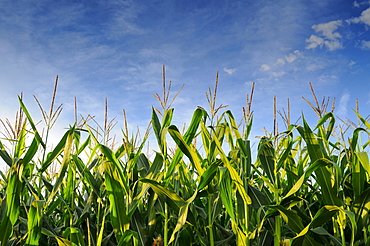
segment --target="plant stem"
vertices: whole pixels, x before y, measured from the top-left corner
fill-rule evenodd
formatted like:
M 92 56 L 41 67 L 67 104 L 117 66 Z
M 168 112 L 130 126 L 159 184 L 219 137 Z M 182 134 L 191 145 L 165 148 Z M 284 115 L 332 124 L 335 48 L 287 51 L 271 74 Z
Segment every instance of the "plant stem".
M 211 199 L 208 200 L 208 207 L 207 211 L 208 215 L 208 224 L 209 234 L 209 238 L 210 246 L 214 246 L 214 241 L 213 228 L 212 223 L 213 225 L 212 218 L 212 197 L 211 195 Z
M 244 203 L 244 214 L 245 220 L 246 236 L 246 246 L 249 246 L 250 245 L 249 236 L 249 211 L 248 204 Z M 246 192 L 248 192 L 248 186 L 246 185 L 245 184 Z M 247 182 L 249 181 L 245 180 L 247 184 L 249 183 Z
M 343 228 L 342 226 L 339 226 L 341 237 L 342 241 L 342 245 L 345 246 L 346 246 L 346 242 Z
M 275 216 L 275 227 L 274 242 L 274 246 L 280 246 L 281 236 L 281 216 L 279 215 L 277 216 Z
M 164 240 L 164 246 L 167 246 L 168 244 L 168 207 L 167 203 L 164 204 L 165 208 L 165 212 L 164 225 L 164 237 L 163 242 Z

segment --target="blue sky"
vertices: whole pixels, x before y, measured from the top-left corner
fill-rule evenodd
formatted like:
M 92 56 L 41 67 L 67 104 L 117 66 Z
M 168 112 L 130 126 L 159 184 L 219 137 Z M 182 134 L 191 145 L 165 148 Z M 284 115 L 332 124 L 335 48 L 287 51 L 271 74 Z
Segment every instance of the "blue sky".
M 207 108 L 205 93 L 209 87 L 214 85 L 216 71 L 219 71 L 218 104 L 228 105 L 239 120 L 246 96 L 250 91 L 252 82 L 256 83 L 252 109 L 255 115 L 254 135 L 261 135 L 263 126 L 271 132 L 273 115 L 273 96 L 277 94 L 278 110 L 286 106 L 287 97 L 291 100 L 292 120 L 298 118 L 303 110 L 308 117 L 314 117 L 302 96 L 312 99 L 308 82 L 312 82 L 319 100 L 325 97 L 336 98 L 336 115 L 353 119 L 352 109 L 355 105 L 355 98 L 359 99 L 361 114 L 366 117 L 370 112 L 370 1 L 330 0 L 271 0 L 250 1 L 195 0 L 77 1 L 21 1 L 0 0 L 0 118 L 12 118 L 18 108 L 17 95 L 23 91 L 26 104 L 36 119 L 42 119 L 32 95 L 36 95 L 46 109 L 49 104 L 55 76 L 60 75 L 56 103 L 63 103 L 63 112 L 56 127 L 66 127 L 73 122 L 73 98 L 77 97 L 79 115 L 96 115 L 98 121 L 102 122 L 105 97 L 109 100 L 109 115 L 118 119 L 117 129 L 122 128 L 122 109 L 126 110 L 129 125 L 145 128 L 150 119 L 152 105 L 160 107 L 153 95 L 161 92 L 161 79 L 162 65 L 166 65 L 167 79 L 173 81 L 173 94 L 185 83 L 184 88 L 175 102 L 175 122 L 179 124 L 187 122 L 198 105 Z

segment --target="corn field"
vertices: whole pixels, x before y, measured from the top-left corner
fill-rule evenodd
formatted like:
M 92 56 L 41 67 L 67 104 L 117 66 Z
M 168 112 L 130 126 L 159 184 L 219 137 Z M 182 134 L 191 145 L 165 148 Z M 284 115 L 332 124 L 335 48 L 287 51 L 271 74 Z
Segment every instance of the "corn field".
M 90 126 L 87 119 L 80 123 L 74 122 L 53 148 L 48 147 L 49 135 L 62 107 L 54 108 L 55 89 L 49 113 L 40 106 L 47 129 L 41 130 L 19 96 L 20 109 L 15 125 L 2 120 L 5 131 L 0 143 L 0 156 L 7 166 L 7 171 L 0 172 L 0 245 L 69 245 L 89 246 L 116 245 L 204 245 L 275 245 L 333 245 L 350 246 L 370 245 L 370 173 L 369 150 L 370 122 L 355 110 L 359 125 L 340 122 L 331 110 L 327 110 L 327 104 L 319 104 L 315 96 L 311 105 L 318 117 L 317 124 L 310 127 L 303 115 L 298 124 L 291 124 L 287 114 L 281 114 L 287 128 L 259 138 L 254 152 L 250 139 L 253 117 L 251 106 L 253 92 L 249 95 L 241 124 L 234 118 L 233 113 L 224 106 L 216 106 L 217 79 L 215 88 L 206 93 L 210 108 L 206 111 L 200 107 L 194 111 L 191 121 L 184 129 L 172 124 L 173 112 L 164 78 L 164 95 L 154 95 L 160 102 L 160 109 L 153 107 L 150 128 L 140 139 L 125 127 L 122 131 L 122 141 L 117 145 L 110 144 L 109 132 L 114 123 L 106 121 L 99 131 Z M 151 133 L 158 149 L 149 154 L 144 149 Z

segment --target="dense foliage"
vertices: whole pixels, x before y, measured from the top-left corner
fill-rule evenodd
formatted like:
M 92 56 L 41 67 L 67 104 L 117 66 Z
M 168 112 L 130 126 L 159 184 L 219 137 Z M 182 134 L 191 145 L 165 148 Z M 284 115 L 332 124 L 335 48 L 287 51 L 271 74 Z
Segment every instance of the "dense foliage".
M 86 245 L 90 246 L 111 245 L 324 245 L 370 245 L 370 166 L 368 154 L 370 123 L 358 114 L 361 127 L 340 131 L 333 112 L 320 112 L 317 125 L 310 127 L 303 117 L 300 125 L 288 124 L 285 131 L 268 135 L 259 139 L 257 153 L 253 156 L 249 136 L 252 125 L 252 115 L 250 111 L 245 114 L 243 131 L 229 110 L 219 113 L 211 91 L 208 96 L 211 108 L 208 113 L 202 108 L 196 109 L 190 123 L 182 133 L 177 126 L 171 124 L 174 111 L 164 102 L 161 110 L 152 109 L 151 132 L 157 139 L 158 151 L 153 151 L 149 158 L 144 148 L 149 132 L 139 142 L 137 137 L 124 129 L 122 133 L 122 142 L 117 146 L 110 146 L 107 138 L 85 124 L 71 126 L 53 149 L 47 147 L 48 134 L 42 135 L 20 98 L 22 120 L 20 116 L 16 124 L 0 142 L 0 156 L 8 166 L 7 173 L 1 173 L 0 186 L 0 245 Z M 48 133 L 60 111 L 51 107 L 50 114 L 43 111 Z M 105 125 L 102 133 L 109 130 Z

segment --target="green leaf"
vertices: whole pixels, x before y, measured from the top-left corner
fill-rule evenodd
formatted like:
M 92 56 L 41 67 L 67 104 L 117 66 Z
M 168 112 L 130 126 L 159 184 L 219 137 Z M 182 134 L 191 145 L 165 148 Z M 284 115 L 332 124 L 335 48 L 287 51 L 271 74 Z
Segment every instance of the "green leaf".
M 42 234 L 46 235 L 47 236 L 55 238 L 58 244 L 58 246 L 77 246 L 77 245 L 68 240 L 63 238 L 56 235 L 52 232 L 44 228 L 42 228 Z
M 102 166 L 103 164 L 105 176 L 105 184 L 109 199 L 110 215 L 112 226 L 118 241 L 120 240 L 123 235 L 125 231 L 129 229 L 130 219 L 127 211 L 129 208 L 127 207 L 125 198 L 129 195 L 124 185 L 125 181 L 122 180 L 122 176 L 114 162 L 110 161 L 103 161 Z M 107 149 L 104 151 L 107 152 Z
M 159 143 L 161 142 L 160 131 L 161 133 L 161 128 L 162 128 L 158 117 L 155 109 L 154 108 L 153 106 L 152 108 L 152 124 L 154 132 L 158 142 Z
M 138 233 L 134 231 L 130 230 L 127 230 L 123 235 L 118 243 L 118 246 L 128 245 L 126 246 L 133 245 L 137 245 L 137 243 L 131 244 L 130 243 L 130 242 L 132 238 L 136 238 Z
M 205 113 L 206 112 L 200 109 L 197 109 L 194 113 L 190 124 L 188 128 L 183 137 L 183 139 L 186 144 L 186 145 L 190 145 L 195 137 L 201 121 L 204 116 Z M 171 177 L 172 176 L 176 166 L 179 162 L 184 154 L 181 148 L 177 148 L 175 153 L 169 166 L 166 175 L 165 179 L 167 179 Z
M 258 148 L 258 157 L 263 169 L 263 170 L 267 175 L 267 176 L 272 183 L 275 184 L 275 172 L 277 171 L 275 167 L 275 151 L 270 140 L 264 137 L 260 139 L 260 142 Z
M 370 210 L 370 188 L 368 188 L 354 200 L 353 204 L 354 208 L 353 210 L 356 214 L 356 219 L 357 217 L 356 224 L 357 224 L 359 228 L 363 228 L 367 226 L 370 216 L 369 212 Z
M 33 201 L 30 208 L 28 216 L 28 234 L 27 239 L 25 245 L 28 246 L 35 246 L 39 245 L 39 239 L 41 236 L 42 223 L 43 213 L 43 207 L 46 201 L 42 201 L 38 200 L 39 201 Z
M 308 167 L 304 174 L 300 177 L 289 191 L 282 199 L 284 199 L 292 195 L 299 190 L 302 186 L 311 176 L 312 172 L 313 172 L 320 168 L 324 167 L 328 165 L 333 164 L 332 162 L 324 158 L 316 160 L 312 165 L 311 165 Z
M 72 158 L 80 174 L 83 178 L 84 182 L 86 182 L 92 187 L 95 194 L 99 197 L 100 195 L 100 187 L 97 181 L 90 171 L 78 156 L 74 155 L 71 155 Z
M 316 129 L 317 129 L 321 126 L 330 118 L 330 121 L 327 127 L 325 137 L 327 141 L 331 135 L 335 125 L 335 118 L 333 113 L 331 112 L 330 112 L 321 117 L 321 118 L 316 126 L 315 130 Z
M 53 161 L 59 157 L 64 150 L 67 150 L 67 153 L 70 152 L 69 147 L 71 147 L 71 142 L 73 138 L 73 133 L 70 131 L 73 131 L 73 128 L 72 128 L 65 133 L 62 138 L 52 152 L 48 154 L 47 159 L 42 164 L 42 168 L 38 171 L 41 173 L 45 171 L 52 163 Z M 66 146 L 67 144 L 68 142 L 68 146 Z
M 292 195 L 300 189 L 306 180 L 305 177 L 305 175 L 302 175 L 294 185 L 289 191 L 282 199 L 284 199 Z
M 218 169 L 218 164 L 216 163 L 212 163 L 214 164 L 210 165 L 200 178 L 200 181 L 198 186 L 198 190 L 201 190 L 210 183 L 217 173 Z
M 231 181 L 229 173 L 227 172 L 227 168 L 221 168 L 220 171 L 219 185 L 220 195 L 222 202 L 225 207 L 226 211 L 229 215 L 232 220 L 235 221 L 234 205 L 234 200 L 233 195 L 232 197 L 233 191 L 231 185 Z
M 215 143 L 219 152 L 220 152 L 220 157 L 224 165 L 228 170 L 231 178 L 242 198 L 245 204 L 251 204 L 252 201 L 251 200 L 246 191 L 244 187 L 244 185 L 240 177 L 236 171 L 232 166 L 230 163 L 230 162 L 223 151 L 220 143 L 217 137 L 213 136 L 213 140 Z
M 58 176 L 51 192 L 47 200 L 47 204 L 48 203 L 55 198 L 54 197 L 57 193 L 63 181 L 65 175 L 68 169 L 69 164 L 71 160 L 70 155 L 71 157 L 71 152 L 73 148 L 73 136 L 74 128 L 69 129 L 66 134 L 66 139 L 64 143 L 63 150 L 64 153 L 62 161 L 60 164 L 61 166 L 59 173 L 58 171 Z
M 337 214 L 340 209 L 339 207 L 335 206 L 324 206 L 316 213 L 314 217 L 311 221 L 301 232 L 296 235 L 295 239 L 306 235 L 311 228 L 321 227 L 322 226 L 330 220 Z
M 3 246 L 7 245 L 9 238 L 12 234 L 13 230 L 13 226 L 7 214 L 5 214 L 2 218 L 0 225 L 0 245 Z M 6 201 L 2 201 L 2 204 L 5 205 L 5 206 L 1 206 L 3 207 L 1 208 L 6 207 Z
M 359 161 L 366 172 L 368 176 L 369 178 L 370 176 L 370 164 L 368 154 L 367 152 L 355 152 L 356 155 Z
M 353 110 L 364 125 L 369 129 L 370 129 L 370 123 L 365 119 L 357 112 L 354 110 Z
M 193 195 L 187 200 L 184 203 L 180 208 L 179 211 L 177 223 L 175 228 L 172 234 L 168 243 L 169 244 L 174 241 L 176 233 L 182 228 L 185 223 L 187 219 L 188 212 L 189 206 L 194 200 L 197 195 L 198 191 L 195 191 Z
M 85 244 L 82 233 L 81 232 L 78 228 L 73 227 L 69 227 L 65 230 L 64 235 L 64 237 L 69 238 L 70 241 L 75 244 L 79 246 L 85 246 Z
M 4 146 L 0 140 L 0 156 L 9 167 L 11 166 L 13 161 L 12 160 L 12 159 L 6 150 Z
M 6 190 L 6 203 L 7 205 L 6 210 L 6 214 L 8 217 L 12 225 L 14 226 L 19 217 L 20 209 L 21 190 L 23 181 L 22 180 L 22 174 L 24 166 L 22 162 L 19 159 L 17 162 L 13 164 L 9 172 L 8 184 Z
M 303 125 L 304 127 L 299 126 L 297 129 L 301 136 L 302 136 L 306 143 L 308 152 L 311 160 L 311 162 L 315 162 L 317 159 L 324 158 L 324 155 L 322 150 L 319 144 L 318 145 L 317 137 L 315 136 L 307 123 L 303 117 Z
M 338 196 L 337 183 L 338 181 L 333 178 L 335 175 L 333 172 L 333 170 L 326 167 L 322 167 L 315 170 L 316 180 L 320 186 L 323 194 L 323 199 L 326 205 L 333 205 L 342 206 L 342 200 Z M 297 128 L 299 132 L 305 141 L 306 143 L 308 152 L 312 163 L 320 159 L 324 159 L 324 154 L 318 142 L 316 137 L 313 133 L 305 120 L 303 120 L 304 124 L 304 128 L 300 127 Z
M 131 218 L 131 224 L 133 228 L 133 230 L 137 232 L 137 236 L 138 240 L 140 243 L 139 245 L 144 245 L 147 243 L 149 236 L 148 228 L 146 227 L 145 226 L 145 222 L 139 210 L 136 210 Z M 127 232 L 126 230 L 125 234 Z
M 34 132 L 35 136 L 40 144 L 42 145 L 44 149 L 46 149 L 46 145 L 43 141 L 37 130 L 35 123 L 34 123 L 32 118 L 26 107 L 23 102 L 21 97 L 18 96 L 18 99 L 21 107 L 27 118 L 30 125 Z
M 172 125 L 168 128 L 168 131 L 173 139 L 184 154 L 188 157 L 190 161 L 196 169 L 198 172 L 200 176 L 204 173 L 204 169 L 201 166 L 201 162 L 196 152 L 192 147 L 187 144 L 181 135 L 176 126 Z
M 329 237 L 332 242 L 337 246 L 342 246 L 342 244 L 340 240 L 339 240 L 327 231 L 325 228 L 321 227 L 316 227 L 318 228 L 311 229 L 312 232 L 317 234 L 320 235 L 326 236 Z
M 23 162 L 25 163 L 29 163 L 33 158 L 36 154 L 39 146 L 39 142 L 37 138 L 34 138 L 26 153 L 23 158 Z
M 155 193 L 156 193 L 161 197 L 168 201 L 171 201 L 177 206 L 177 212 L 185 203 L 185 202 L 179 195 L 172 191 L 164 187 L 157 182 L 153 180 L 147 179 L 140 179 L 141 182 L 146 183 L 152 188 Z M 174 208 L 173 205 L 172 208 Z
M 14 158 L 17 159 L 22 157 L 26 147 L 25 144 L 26 132 L 25 125 L 23 125 L 19 133 L 18 139 L 16 140 L 16 144 L 14 154 Z
M 304 227 L 302 223 L 302 219 L 294 212 L 295 211 L 289 210 L 280 205 L 274 205 L 272 206 L 270 205 L 265 207 L 272 209 L 272 211 L 278 211 L 283 219 L 293 231 L 297 233 L 302 231 Z

